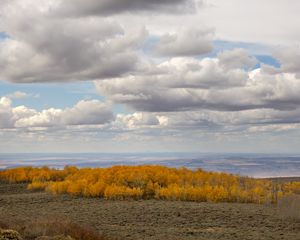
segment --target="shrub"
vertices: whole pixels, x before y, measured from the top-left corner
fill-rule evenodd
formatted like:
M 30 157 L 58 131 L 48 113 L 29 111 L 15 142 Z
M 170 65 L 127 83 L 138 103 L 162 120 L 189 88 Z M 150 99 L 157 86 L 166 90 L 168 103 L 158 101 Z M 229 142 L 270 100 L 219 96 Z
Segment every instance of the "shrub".
M 0 222 L 0 226 L 5 226 L 7 228 L 13 229 L 17 231 L 22 235 L 25 240 L 32 240 L 38 238 L 41 240 L 73 240 L 71 239 L 80 240 L 106 240 L 110 239 L 96 232 L 89 227 L 80 225 L 73 222 L 67 219 L 59 217 L 48 217 L 47 219 L 43 218 L 40 218 L 33 221 L 17 220 L 7 220 L 5 224 Z M 5 238 L 3 239 L 0 236 L 0 240 L 5 240 Z
M 287 195 L 280 198 L 278 202 L 278 209 L 279 215 L 283 217 L 283 218 L 300 219 L 300 195 L 292 194 L 288 195 Z
M 128 199 L 138 199 L 142 198 L 143 194 L 143 191 L 139 188 L 131 188 L 123 186 L 112 185 L 105 188 L 104 197 L 107 199 L 119 200 Z
M 4 230 L 0 229 L 0 240 L 22 240 L 22 239 L 21 235 L 17 232 L 13 230 Z
M 48 183 L 46 182 L 35 181 L 33 182 L 27 186 L 27 189 L 30 190 L 45 190 L 48 185 Z

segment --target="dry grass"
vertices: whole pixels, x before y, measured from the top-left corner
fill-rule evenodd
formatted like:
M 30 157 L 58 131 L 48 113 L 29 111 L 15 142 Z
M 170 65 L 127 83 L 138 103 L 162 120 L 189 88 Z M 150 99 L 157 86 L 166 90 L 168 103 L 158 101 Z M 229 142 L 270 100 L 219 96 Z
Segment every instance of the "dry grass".
M 22 236 L 26 240 L 32 240 L 42 236 L 56 236 L 60 235 L 69 236 L 77 240 L 108 240 L 109 238 L 99 234 L 93 230 L 91 228 L 74 223 L 67 219 L 52 217 L 54 218 L 41 219 L 37 219 L 33 221 L 17 220 L 12 220 L 0 221 L 0 228 L 7 229 L 12 229 L 18 231 Z
M 41 192 L 33 192 L 26 190 L 26 184 L 3 184 L 0 188 L 0 221 L 5 222 L 8 228 L 9 219 L 24 219 L 20 223 L 12 222 L 20 228 L 26 224 L 28 233 L 37 232 L 34 236 L 43 233 L 44 226 L 37 226 L 35 231 L 32 227 L 34 223 L 50 225 L 57 219 L 62 222 L 66 221 L 80 224 L 80 227 L 89 226 L 99 233 L 104 233 L 108 238 L 115 237 L 126 240 L 154 240 L 158 239 L 169 240 L 198 240 L 202 239 L 217 240 L 256 240 L 261 239 L 284 240 L 300 240 L 300 220 L 282 219 L 277 212 L 277 206 L 273 204 L 268 205 L 221 203 L 206 203 L 148 200 L 134 201 L 130 200 L 116 201 L 111 201 L 95 198 L 84 198 L 65 195 L 53 195 Z M 52 219 L 48 224 L 45 218 Z M 53 234 L 58 234 L 55 228 Z M 23 233 L 26 229 L 19 231 Z
M 278 201 L 278 209 L 279 215 L 283 217 L 284 218 L 299 219 L 300 221 L 300 195 L 293 194 L 282 197 Z

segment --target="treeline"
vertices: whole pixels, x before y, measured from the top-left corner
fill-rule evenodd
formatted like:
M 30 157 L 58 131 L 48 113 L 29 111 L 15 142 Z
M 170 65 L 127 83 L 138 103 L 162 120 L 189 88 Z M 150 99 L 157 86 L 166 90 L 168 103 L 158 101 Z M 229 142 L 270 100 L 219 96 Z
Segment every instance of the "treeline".
M 24 183 L 41 182 L 58 181 L 62 181 L 68 176 L 78 171 L 79 170 L 75 167 L 67 166 L 62 170 L 55 169 L 51 169 L 47 167 L 37 168 L 29 167 L 25 167 L 9 169 L 4 171 L 0 171 L 0 179 L 1 181 L 5 181 L 11 183 Z
M 109 168 L 88 168 L 78 169 L 75 167 L 66 167 L 62 170 L 52 169 L 46 167 L 40 168 L 20 168 L 12 169 L 0 172 L 0 180 L 12 183 L 29 183 L 28 189 L 37 189 L 46 191 L 55 194 L 68 194 L 87 197 L 95 197 L 109 199 L 160 199 L 190 201 L 234 202 L 261 203 L 274 201 L 283 195 L 292 194 L 300 194 L 300 182 L 291 182 L 276 184 L 276 187 L 271 180 L 264 180 L 223 173 L 206 172 L 200 169 L 194 171 L 184 168 L 179 169 L 160 166 L 117 166 Z

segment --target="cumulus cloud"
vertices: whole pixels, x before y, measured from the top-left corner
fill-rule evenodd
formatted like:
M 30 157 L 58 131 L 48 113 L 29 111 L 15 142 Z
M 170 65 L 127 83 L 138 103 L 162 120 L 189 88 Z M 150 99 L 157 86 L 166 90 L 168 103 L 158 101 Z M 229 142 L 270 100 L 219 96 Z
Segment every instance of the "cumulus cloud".
M 13 115 L 11 107 L 11 101 L 9 98 L 5 97 L 1 97 L 0 100 L 0 128 L 9 128 L 13 126 L 13 120 L 12 122 Z
M 198 60 L 191 58 L 175 58 L 157 65 L 156 73 L 147 75 L 135 76 L 131 76 L 127 77 L 95 82 L 97 88 L 99 92 L 115 102 L 127 104 L 137 110 L 142 111 L 151 111 L 155 112 L 164 111 L 176 111 L 189 110 L 195 108 L 226 108 L 217 105 L 225 102 L 216 94 L 223 91 L 223 95 L 229 94 L 229 89 L 245 86 L 249 75 L 242 69 L 226 69 L 221 66 L 217 59 L 208 59 Z M 238 99 L 232 99 L 233 103 Z M 231 108 L 229 103 L 228 110 Z M 238 96 L 234 96 L 233 98 L 238 98 Z
M 110 19 L 106 19 L 94 17 L 84 18 L 54 18 L 48 15 L 52 8 L 43 5 L 31 6 L 29 0 L 21 1 L 16 0 L 9 3 L 0 10 L 0 26 L 10 37 L 0 42 L 0 65 L 1 69 L 0 78 L 8 81 L 25 83 L 30 82 L 53 82 L 86 80 L 107 78 L 121 76 L 126 73 L 135 71 L 139 68 L 140 60 L 140 56 L 138 50 L 148 34 L 145 28 L 139 27 L 132 29 L 132 31 L 125 31 L 121 25 Z
M 63 128 L 67 126 L 78 125 L 78 126 L 93 125 L 103 125 L 109 123 L 114 120 L 114 116 L 111 110 L 111 105 L 101 102 L 97 100 L 84 100 L 80 101 L 74 106 L 72 108 L 60 109 L 51 108 L 39 111 L 22 106 L 13 107 L 10 99 L 6 97 L 2 97 L 0 100 L 0 129 L 9 128 L 27 128 L 42 127 L 44 128 L 59 127 Z
M 177 32 L 178 33 L 168 34 L 161 36 L 159 41 L 154 47 L 154 52 L 159 55 L 166 56 L 172 56 L 170 57 L 179 56 L 194 56 L 208 53 L 213 50 L 212 37 L 213 39 L 213 31 L 209 29 L 191 28 L 182 29 Z
M 114 130 L 115 129 L 131 130 L 147 128 L 156 128 L 163 127 L 167 126 L 168 122 L 168 117 L 159 115 L 157 114 L 141 112 L 136 112 L 132 114 L 118 114 L 115 121 L 112 126 Z
M 23 117 L 19 119 L 16 119 L 15 126 L 17 127 L 21 127 L 25 128 L 30 127 L 49 127 L 60 126 L 61 122 L 62 111 L 63 110 L 59 109 L 49 108 L 51 109 L 43 110 L 39 112 L 33 110 L 31 111 L 33 114 L 27 117 Z
M 125 104 L 138 111 L 154 112 L 185 111 L 205 109 L 223 111 L 237 111 L 253 109 L 265 109 L 292 110 L 298 108 L 300 101 L 299 93 L 300 89 L 300 82 L 294 74 L 285 73 L 271 74 L 265 72 L 260 69 L 248 70 L 244 67 L 254 65 L 254 59 L 244 54 L 244 51 L 237 50 L 233 50 L 232 53 L 228 52 L 221 54 L 215 59 L 204 59 L 200 60 L 183 58 L 175 58 L 162 63 L 157 66 L 156 73 L 142 75 L 95 82 L 96 87 L 100 93 L 104 95 L 113 102 Z M 237 56 L 237 60 L 227 64 L 225 60 L 233 56 Z
M 237 49 L 224 51 L 218 54 L 218 59 L 219 57 L 220 64 L 226 68 L 253 68 L 258 62 L 255 58 L 255 57 L 249 55 L 249 53 L 244 49 L 239 48 Z
M 288 73 L 292 73 L 296 74 L 297 77 L 300 78 L 300 45 L 296 46 L 294 46 L 286 48 L 282 48 L 278 50 L 275 51 L 274 56 L 279 62 L 281 66 L 279 67 L 281 68 L 277 69 L 272 68 L 271 73 L 276 73 L 281 72 Z
M 68 125 L 99 125 L 111 122 L 114 118 L 113 114 L 111 110 L 111 106 L 107 104 L 100 102 L 97 100 L 92 100 L 88 101 L 81 101 L 76 104 L 73 108 L 66 109 L 63 114 L 62 118 L 64 123 Z
M 147 30 L 138 24 L 121 24 L 117 22 L 114 14 L 138 12 L 148 12 L 180 13 L 196 9 L 195 0 L 146 0 L 102 0 L 98 1 L 94 0 L 53 0 L 49 1 L 45 0 L 38 1 L 28 0 L 2 0 L 0 14 L 0 28 L 5 34 L 6 38 L 0 40 L 0 78 L 7 81 L 18 83 L 51 82 L 73 81 L 103 79 L 122 76 L 139 71 L 145 67 L 142 52 L 142 44 L 148 36 Z M 191 36 L 187 39 L 181 34 L 163 36 L 161 42 L 156 47 L 158 53 L 165 55 L 195 55 L 210 51 L 211 47 L 211 31 L 197 30 L 188 30 L 185 32 Z M 197 1 L 197 6 L 203 5 L 203 1 Z M 189 40 L 190 45 L 185 45 L 185 40 Z

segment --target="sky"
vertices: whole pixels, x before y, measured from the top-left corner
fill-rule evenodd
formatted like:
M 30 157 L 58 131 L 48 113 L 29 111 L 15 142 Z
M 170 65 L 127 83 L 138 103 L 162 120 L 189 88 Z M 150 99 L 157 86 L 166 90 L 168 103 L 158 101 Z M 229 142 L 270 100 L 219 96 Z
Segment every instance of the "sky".
M 300 17 L 298 13 L 300 2 L 296 0 L 252 0 L 92 0 L 1 0 L 0 5 L 0 153 L 35 152 L 232 152 L 300 153 Z

